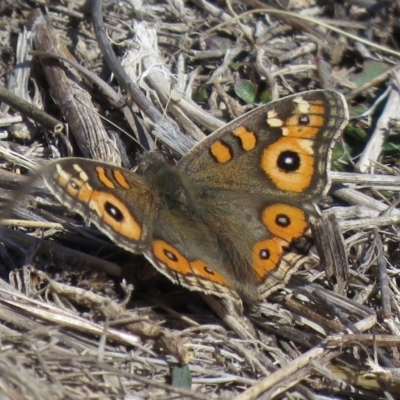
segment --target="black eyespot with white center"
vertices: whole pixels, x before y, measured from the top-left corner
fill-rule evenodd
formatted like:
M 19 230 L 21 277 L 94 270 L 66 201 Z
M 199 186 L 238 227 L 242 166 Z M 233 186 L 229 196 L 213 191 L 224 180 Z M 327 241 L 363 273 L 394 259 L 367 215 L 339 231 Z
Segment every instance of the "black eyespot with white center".
M 70 180 L 69 183 L 70 187 L 75 190 L 79 190 L 80 186 L 75 180 Z
M 118 208 L 110 202 L 106 201 L 104 208 L 107 214 L 117 222 L 122 222 L 124 219 L 123 213 L 121 212 L 119 208 Z
M 296 171 L 300 168 L 300 164 L 301 162 L 300 157 L 298 153 L 290 150 L 285 150 L 287 151 L 282 151 L 279 155 L 277 161 L 277 165 L 280 170 L 288 173 Z
M 175 254 L 165 249 L 164 248 L 164 253 L 167 258 L 174 262 L 177 262 L 178 260 L 178 259 Z
M 299 125 L 309 125 L 310 121 L 309 116 L 304 114 L 299 116 Z
M 270 251 L 267 249 L 262 249 L 261 251 L 260 249 L 259 255 L 260 259 L 264 260 L 268 260 L 270 257 Z
M 277 214 L 275 220 L 276 225 L 281 226 L 279 227 L 285 228 L 289 226 L 291 222 L 290 218 L 286 215 L 284 214 Z

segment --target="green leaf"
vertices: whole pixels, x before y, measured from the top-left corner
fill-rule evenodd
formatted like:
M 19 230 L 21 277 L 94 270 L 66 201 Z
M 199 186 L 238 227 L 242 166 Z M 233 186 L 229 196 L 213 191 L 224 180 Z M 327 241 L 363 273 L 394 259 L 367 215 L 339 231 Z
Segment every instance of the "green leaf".
M 234 60 L 232 61 L 231 61 L 229 65 L 232 70 L 237 71 L 238 71 L 242 64 L 240 61 L 236 61 Z
M 400 153 L 400 139 L 398 135 L 394 135 L 390 137 L 390 141 L 387 141 L 383 146 L 383 151 L 386 153 L 393 154 L 393 153 L 397 155 Z
M 192 379 L 191 375 L 190 370 L 187 364 L 183 365 L 180 365 L 173 367 L 171 377 L 171 384 L 172 386 L 181 388 L 190 389 L 192 384 Z
M 192 96 L 195 101 L 202 103 L 204 103 L 208 101 L 209 95 L 206 89 L 204 88 L 197 88 L 199 89 L 195 91 Z
M 352 80 L 357 86 L 361 86 L 371 81 L 384 72 L 389 69 L 388 65 L 384 63 L 376 61 L 367 61 L 364 63 L 364 67 L 361 73 L 355 74 L 352 75 Z
M 263 90 L 260 97 L 260 102 L 263 104 L 269 103 L 272 100 L 271 95 L 271 91 L 269 90 Z
M 234 85 L 234 91 L 237 96 L 243 100 L 248 104 L 252 104 L 256 101 L 257 91 L 257 86 L 256 86 L 249 81 L 245 80 L 237 80 Z
M 349 136 L 350 137 L 359 141 L 365 142 L 367 138 L 367 132 L 358 126 L 352 125 L 353 124 L 348 124 L 345 129 L 344 132 L 344 134 Z
M 333 169 L 339 171 L 344 171 L 348 170 L 349 165 L 349 161 L 348 158 L 350 153 L 351 155 L 352 150 L 351 146 L 350 146 L 343 141 L 341 141 L 334 146 L 332 154 L 332 159 Z

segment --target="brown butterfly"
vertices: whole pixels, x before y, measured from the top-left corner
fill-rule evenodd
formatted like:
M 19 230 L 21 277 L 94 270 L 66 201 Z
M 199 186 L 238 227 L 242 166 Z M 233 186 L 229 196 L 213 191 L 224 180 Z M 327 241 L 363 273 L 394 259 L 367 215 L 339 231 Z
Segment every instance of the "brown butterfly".
M 313 202 L 326 193 L 330 185 L 328 174 L 332 146 L 349 119 L 344 97 L 335 91 L 317 90 L 297 94 L 262 106 L 240 117 L 216 131 L 196 146 L 174 167 L 166 164 L 154 155 L 147 156 L 139 174 L 101 162 L 75 158 L 60 159 L 49 164 L 44 173 L 44 180 L 51 191 L 61 203 L 89 219 L 118 245 L 129 251 L 144 254 L 157 269 L 175 282 L 190 289 L 233 299 L 258 300 L 284 285 L 296 269 L 303 256 L 297 246 L 309 228 L 310 219 L 317 215 Z

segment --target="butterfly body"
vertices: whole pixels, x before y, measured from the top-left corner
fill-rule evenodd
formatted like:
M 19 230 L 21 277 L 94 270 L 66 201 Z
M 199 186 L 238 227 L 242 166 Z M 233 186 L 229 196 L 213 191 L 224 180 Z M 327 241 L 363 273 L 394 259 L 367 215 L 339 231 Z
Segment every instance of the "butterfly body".
M 89 217 L 99 228 L 120 246 L 130 251 L 144 254 L 154 266 L 173 281 L 191 289 L 234 299 L 243 298 L 251 302 L 261 298 L 285 284 L 303 256 L 302 249 L 310 221 L 316 213 L 313 202 L 329 189 L 328 167 L 332 145 L 348 119 L 346 104 L 342 96 L 333 91 L 313 91 L 289 97 L 261 107 L 237 119 L 215 132 L 195 147 L 175 166 L 168 165 L 155 154 L 145 156 L 137 173 L 96 161 L 69 158 L 52 162 L 44 173 L 45 182 L 59 200 L 85 217 Z

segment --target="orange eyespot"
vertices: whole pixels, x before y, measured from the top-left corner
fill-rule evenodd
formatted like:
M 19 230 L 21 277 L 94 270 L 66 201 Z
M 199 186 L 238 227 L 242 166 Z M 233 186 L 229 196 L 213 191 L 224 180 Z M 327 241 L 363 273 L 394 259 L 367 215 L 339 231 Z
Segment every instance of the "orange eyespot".
M 284 137 L 274 143 L 266 147 L 263 152 L 261 158 L 261 168 L 267 176 L 278 189 L 293 192 L 300 193 L 309 187 L 315 170 L 315 160 L 311 141 L 303 139 L 295 139 Z
M 180 274 L 203 278 L 212 282 L 227 286 L 228 284 L 226 280 L 210 266 L 199 260 L 190 261 L 185 257 L 173 246 L 162 240 L 155 240 L 152 245 L 154 256 L 162 263 L 172 270 Z
M 307 217 L 305 213 L 302 209 L 286 204 L 275 204 L 265 208 L 262 213 L 262 222 L 273 235 L 286 241 L 286 242 L 290 242 L 294 239 L 301 237 L 304 234 L 308 227 Z
M 259 279 L 259 280 L 263 280 L 271 271 L 278 267 L 281 256 L 283 251 L 282 246 L 278 239 L 275 238 L 257 242 L 253 247 L 252 253 L 253 257 L 253 269 Z

